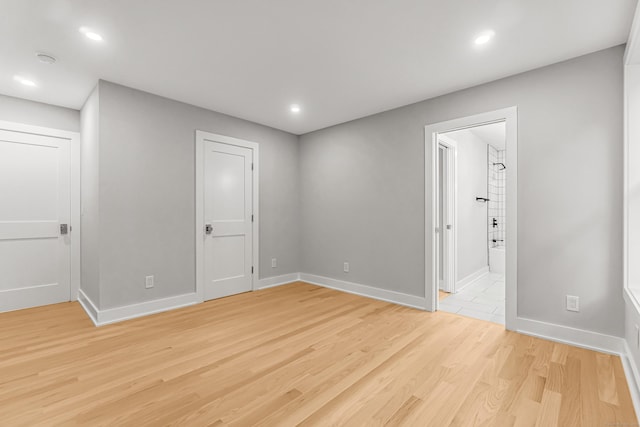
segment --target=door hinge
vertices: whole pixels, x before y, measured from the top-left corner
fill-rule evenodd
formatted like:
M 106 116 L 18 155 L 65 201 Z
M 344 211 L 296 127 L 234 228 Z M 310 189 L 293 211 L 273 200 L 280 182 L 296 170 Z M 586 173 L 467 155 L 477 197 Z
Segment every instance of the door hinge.
M 252 265 L 251 270 L 251 274 L 254 274 L 254 268 Z
M 254 216 L 252 213 L 251 218 L 251 222 L 254 222 Z
M 254 163 L 251 163 L 251 169 L 253 172 L 254 168 Z

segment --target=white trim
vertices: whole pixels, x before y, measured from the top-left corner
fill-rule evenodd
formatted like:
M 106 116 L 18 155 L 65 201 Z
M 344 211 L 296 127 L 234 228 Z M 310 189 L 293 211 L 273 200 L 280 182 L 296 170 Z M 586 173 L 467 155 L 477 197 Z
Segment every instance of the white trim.
M 462 279 L 457 282 L 455 288 L 456 292 L 458 292 L 470 284 L 489 274 L 489 266 L 486 266 L 468 275 Z
M 91 319 L 95 326 L 99 326 L 98 323 L 98 310 L 94 303 L 89 299 L 81 288 L 78 292 L 78 301 L 87 314 L 90 319 Z
M 71 270 L 70 293 L 70 300 L 74 301 L 78 299 L 78 295 L 81 283 L 81 156 L 81 142 L 79 133 L 74 133 L 70 141 L 71 147 L 71 191 L 70 189 L 71 203 L 70 232 L 72 237 L 71 242 Z
M 193 293 L 185 294 L 118 307 L 101 310 L 94 304 L 81 289 L 79 292 L 79 302 L 93 322 L 96 326 L 100 326 L 171 310 L 196 304 L 201 302 L 197 294 Z
M 4 121 L 0 121 L 0 129 L 11 131 L 64 139 L 69 141 L 70 150 L 70 220 L 69 224 L 71 228 L 69 235 L 70 237 L 70 290 L 69 301 L 74 301 L 78 299 L 78 292 L 80 289 L 81 265 L 81 224 L 80 217 L 81 213 L 80 176 L 80 133 L 76 132 L 32 125 L 20 123 Z
M 513 330 L 516 332 L 570 345 L 611 354 L 625 355 L 624 339 L 623 338 L 600 333 L 561 325 L 544 322 L 521 317 L 517 317 L 517 327 Z
M 195 197 L 196 201 L 195 214 L 195 230 L 196 260 L 196 292 L 201 302 L 204 301 L 204 264 L 203 260 L 204 254 L 204 163 L 204 143 L 199 140 L 199 134 L 196 130 L 195 157 Z
M 196 130 L 195 137 L 195 166 L 196 216 L 195 226 L 196 248 L 196 292 L 201 301 L 204 301 L 204 216 L 204 141 L 211 141 L 252 149 L 253 155 L 253 212 L 254 218 L 252 232 L 252 239 L 253 243 L 252 252 L 253 275 L 252 280 L 252 290 L 259 290 L 259 267 L 260 263 L 259 256 L 259 225 L 260 221 L 259 208 L 259 147 L 258 143 L 199 130 Z
M 38 135 L 70 140 L 75 136 L 79 137 L 79 133 L 77 132 L 38 126 L 16 122 L 2 121 L 0 119 L 0 129 Z
M 624 138 L 623 151 L 623 296 L 626 302 L 625 310 L 634 310 L 636 315 L 640 315 L 640 304 L 637 298 L 630 289 L 629 275 L 629 172 L 631 161 L 629 154 L 630 135 L 629 128 L 633 120 L 630 108 L 630 99 L 633 88 L 637 85 L 638 63 L 640 59 L 639 41 L 640 37 L 640 7 L 636 6 L 634 17 L 623 59 L 624 67 L 623 113 L 624 119 L 623 134 Z M 628 342 L 624 339 L 625 356 L 621 357 L 636 414 L 640 417 L 640 374 Z M 625 336 L 629 335 L 628 331 Z
M 640 316 L 640 304 L 639 304 L 637 299 L 629 287 L 625 287 L 623 291 L 623 297 L 627 302 L 629 304 L 633 307 L 636 313 Z
M 280 275 L 267 278 L 260 279 L 258 287 L 259 290 L 266 289 L 278 286 L 295 282 L 300 280 L 300 273 L 289 273 L 291 274 Z
M 431 259 L 425 259 L 425 308 L 430 311 L 436 310 L 438 302 L 436 270 L 434 263 L 436 248 L 432 221 L 428 221 L 426 213 L 431 210 L 433 220 L 433 194 L 434 188 L 428 184 L 432 179 L 434 156 L 429 147 L 438 133 L 443 133 L 496 122 L 505 121 L 506 133 L 507 167 L 506 174 L 507 223 L 510 231 L 505 237 L 506 261 L 506 272 L 505 276 L 506 288 L 506 328 L 511 330 L 515 329 L 517 318 L 517 177 L 518 158 L 517 153 L 517 106 L 497 110 L 425 126 L 425 189 L 431 188 L 432 192 L 431 197 L 425 196 L 425 255 L 430 241 L 432 249 Z M 428 155 L 431 155 L 431 171 L 426 167 L 429 163 Z
M 620 355 L 626 378 L 632 400 L 636 414 L 640 414 L 640 372 L 633 356 L 627 341 L 624 339 L 624 348 L 625 354 Z
M 629 149 L 630 142 L 629 133 L 629 129 L 632 122 L 631 118 L 630 103 L 631 88 L 638 85 L 638 80 L 636 77 L 638 73 L 638 65 L 626 65 L 624 68 L 624 93 L 623 100 L 624 116 L 623 137 L 624 141 L 623 146 L 623 288 L 625 295 L 627 295 L 632 303 L 637 315 L 640 315 L 639 305 L 637 299 L 630 290 L 629 275 L 629 172 L 630 168 Z M 631 84 L 630 80 L 635 83 Z
M 383 289 L 346 281 L 304 273 L 300 273 L 300 281 L 357 295 L 419 309 L 424 311 L 425 305 L 425 298 L 393 291 Z

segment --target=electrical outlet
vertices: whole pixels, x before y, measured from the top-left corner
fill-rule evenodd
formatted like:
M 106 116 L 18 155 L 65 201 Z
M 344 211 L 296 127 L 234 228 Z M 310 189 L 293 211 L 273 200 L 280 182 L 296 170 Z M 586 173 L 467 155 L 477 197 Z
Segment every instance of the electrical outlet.
M 343 269 L 345 273 L 348 273 L 350 268 L 348 262 L 344 262 L 344 264 Z
M 566 298 L 566 308 L 568 311 L 579 312 L 579 298 L 580 297 L 576 296 L 567 295 Z
M 271 267 L 273 268 L 277 268 L 277 258 L 272 258 L 271 261 Z
M 154 276 L 152 275 L 150 276 L 146 276 L 145 279 L 145 287 L 146 289 L 153 288 L 154 286 Z

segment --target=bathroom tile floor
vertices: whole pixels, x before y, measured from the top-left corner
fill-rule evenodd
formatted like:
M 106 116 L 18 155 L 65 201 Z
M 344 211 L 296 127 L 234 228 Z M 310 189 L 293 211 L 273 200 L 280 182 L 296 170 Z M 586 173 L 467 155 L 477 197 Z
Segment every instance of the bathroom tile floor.
M 505 283 L 503 274 L 489 273 L 466 286 L 458 292 L 449 296 L 444 300 L 440 297 L 439 310 L 459 314 L 463 316 L 494 322 L 505 325 Z

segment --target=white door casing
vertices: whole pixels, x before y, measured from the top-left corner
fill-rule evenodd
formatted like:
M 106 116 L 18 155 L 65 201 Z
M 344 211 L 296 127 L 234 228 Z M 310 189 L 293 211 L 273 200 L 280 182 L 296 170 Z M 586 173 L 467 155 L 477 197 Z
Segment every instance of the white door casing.
M 203 301 L 249 291 L 255 289 L 258 275 L 258 145 L 251 142 L 205 132 L 196 131 L 196 290 Z
M 510 231 L 505 238 L 506 260 L 506 272 L 505 276 L 506 294 L 506 330 L 517 330 L 519 319 L 517 315 L 517 243 L 518 232 L 517 219 L 517 160 L 518 114 L 516 106 L 432 124 L 425 126 L 425 165 L 431 164 L 431 168 L 425 166 L 425 190 L 431 188 L 431 195 L 425 193 L 425 213 L 431 211 L 431 219 L 425 214 L 425 248 L 431 247 L 431 256 L 425 259 L 425 284 L 426 310 L 431 311 L 436 311 L 438 307 L 437 246 L 437 238 L 435 238 L 435 230 L 437 226 L 437 179 L 434 175 L 437 170 L 437 144 L 439 134 L 486 124 L 505 121 L 506 125 L 506 149 L 507 157 L 506 192 L 507 206 L 506 213 Z
M 0 122 L 0 312 L 57 303 L 76 299 L 79 282 L 79 233 L 77 212 L 79 199 L 78 171 L 71 168 L 72 160 L 79 158 L 79 139 L 75 133 L 4 122 Z M 62 224 L 66 225 L 66 235 L 61 232 Z

